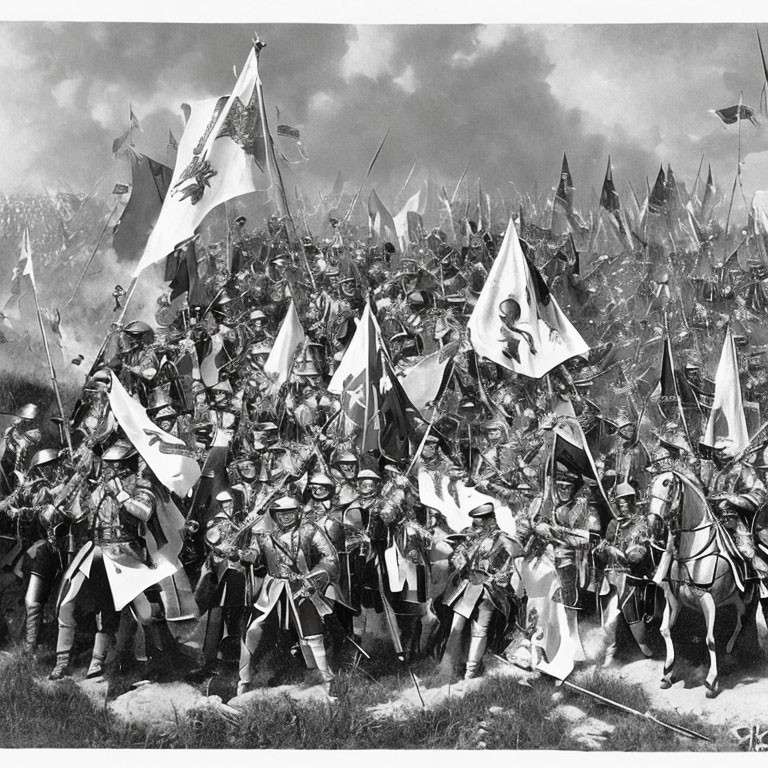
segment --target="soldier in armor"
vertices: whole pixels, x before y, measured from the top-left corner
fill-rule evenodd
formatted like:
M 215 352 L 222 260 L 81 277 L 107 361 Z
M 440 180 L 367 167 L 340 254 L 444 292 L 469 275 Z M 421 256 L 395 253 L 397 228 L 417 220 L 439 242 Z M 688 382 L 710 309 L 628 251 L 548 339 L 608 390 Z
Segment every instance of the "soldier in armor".
M 652 652 L 646 641 L 646 618 L 648 606 L 652 617 L 654 610 L 654 596 L 656 588 L 651 580 L 655 567 L 654 558 L 651 550 L 655 533 L 648 519 L 636 511 L 636 491 L 628 482 L 622 482 L 614 492 L 619 515 L 608 523 L 604 540 L 596 548 L 595 555 L 604 565 L 600 597 L 603 619 L 603 627 L 608 639 L 604 666 L 612 664 L 616 649 L 616 632 L 619 615 L 623 615 L 642 653 L 649 658 Z
M 65 573 L 59 601 L 56 664 L 48 679 L 59 680 L 68 674 L 75 631 L 75 602 L 86 581 L 90 582 L 97 607 L 97 628 L 91 661 L 86 677 L 96 677 L 102 674 L 108 652 L 113 645 L 119 622 L 119 611 L 130 603 L 140 624 L 149 624 L 152 618 L 150 607 L 142 592 L 156 584 L 155 565 L 147 548 L 145 533 L 147 524 L 155 514 L 157 499 L 151 482 L 139 473 L 138 455 L 131 444 L 119 440 L 104 452 L 98 484 L 90 497 L 80 493 L 79 504 L 88 516 L 92 540 L 82 547 Z
M 122 350 L 118 357 L 109 362 L 108 366 L 119 372 L 119 377 L 121 382 L 131 394 L 138 394 L 143 406 L 149 405 L 149 393 L 159 368 L 159 363 L 152 347 L 154 339 L 154 332 L 149 325 L 141 321 L 131 321 L 122 330 Z
M 596 511 L 591 509 L 586 496 L 577 494 L 581 476 L 558 464 L 555 479 L 555 506 L 550 520 L 545 521 L 549 524 L 548 534 L 553 544 L 555 564 L 561 586 L 553 598 L 570 608 L 578 608 L 580 601 L 579 589 L 586 586 L 588 576 L 587 571 L 588 561 L 587 556 L 590 545 L 591 535 L 599 532 L 600 523 L 596 518 Z
M 443 602 L 453 610 L 452 624 L 442 663 L 452 671 L 458 667 L 463 634 L 467 621 L 471 622 L 471 636 L 464 678 L 469 679 L 479 676 L 482 668 L 482 660 L 488 644 L 490 627 L 495 613 L 500 613 L 505 622 L 511 617 L 511 592 L 509 582 L 512 575 L 514 558 L 522 554 L 521 547 L 498 527 L 493 503 L 485 503 L 468 512 L 473 521 L 472 529 L 464 542 L 457 547 L 452 558 L 452 564 L 456 572 L 443 597 Z
M 768 500 L 768 491 L 753 467 L 742 460 L 732 461 L 737 452 L 733 442 L 722 438 L 714 445 L 713 458 L 716 470 L 710 479 L 709 488 L 710 498 L 716 502 L 716 510 L 722 523 L 731 536 L 739 552 L 746 561 L 752 564 L 755 572 L 760 579 L 768 578 L 768 566 L 756 549 L 751 530 L 755 516 Z
M 202 614 L 208 612 L 202 651 L 202 665 L 191 673 L 191 679 L 201 679 L 216 673 L 217 660 L 225 629 L 229 637 L 241 637 L 241 622 L 246 604 L 246 573 L 233 543 L 243 518 L 236 516 L 233 496 L 227 489 L 216 494 L 218 510 L 205 526 L 204 541 L 208 552 L 195 589 L 195 599 Z
M 309 477 L 307 488 L 310 497 L 303 508 L 302 516 L 304 520 L 315 524 L 323 530 L 338 552 L 344 550 L 344 532 L 341 521 L 341 516 L 333 506 L 332 499 L 334 495 L 335 488 L 333 480 L 323 473 L 317 472 Z
M 333 499 L 333 506 L 342 510 L 348 506 L 358 495 L 356 480 L 359 469 L 359 462 L 356 455 L 350 451 L 345 451 L 338 454 L 331 462 L 331 476 L 335 483 L 335 493 Z
M 252 659 L 259 649 L 266 620 L 271 618 L 278 621 L 281 629 L 292 629 L 298 636 L 302 652 L 308 667 L 318 669 L 327 684 L 334 677 L 327 661 L 323 635 L 324 627 L 323 618 L 333 611 L 323 595 L 328 586 L 337 579 L 339 570 L 338 556 L 332 543 L 319 527 L 313 523 L 301 520 L 299 502 L 294 498 L 286 496 L 275 501 L 270 508 L 270 514 L 276 524 L 276 529 L 269 531 L 254 530 L 249 546 L 242 552 L 241 559 L 254 565 L 255 572 L 264 574 L 264 581 L 255 604 L 255 617 L 247 628 L 241 647 L 238 695 L 247 691 L 252 679 Z
M 14 421 L 4 432 L 4 448 L 0 458 L 0 491 L 4 495 L 12 491 L 16 483 L 14 472 L 23 472 L 25 466 L 31 450 L 41 440 L 41 431 L 32 425 L 38 414 L 38 406 L 30 403 L 22 407 L 18 412 Z
M 647 449 L 638 437 L 635 422 L 623 413 L 618 416 L 616 427 L 617 433 L 613 459 L 617 485 L 628 483 L 637 491 L 643 492 L 648 484 L 648 479 L 647 467 L 650 461 L 650 456 Z
M 30 466 L 30 475 L 34 491 L 32 504 L 43 537 L 37 541 L 29 551 L 32 560 L 30 580 L 25 595 L 26 621 L 25 651 L 32 652 L 37 648 L 44 607 L 59 577 L 64 571 L 87 536 L 87 525 L 79 515 L 79 510 L 70 511 L 72 518 L 63 514 L 56 508 L 75 499 L 62 481 L 58 450 L 52 449 L 43 449 L 34 456 Z M 69 486 L 79 490 L 83 475 L 76 474 Z
M 384 552 L 387 542 L 387 528 L 380 515 L 382 479 L 375 471 L 364 469 L 357 474 L 358 497 L 345 509 L 342 517 L 345 533 L 345 555 L 346 565 L 342 570 L 342 588 L 357 614 L 354 618 L 354 633 L 356 638 L 361 638 L 365 628 L 365 615 L 362 609 L 373 609 L 380 613 L 384 608 L 382 601 L 381 586 L 383 582 L 379 577 L 379 570 L 384 570 Z

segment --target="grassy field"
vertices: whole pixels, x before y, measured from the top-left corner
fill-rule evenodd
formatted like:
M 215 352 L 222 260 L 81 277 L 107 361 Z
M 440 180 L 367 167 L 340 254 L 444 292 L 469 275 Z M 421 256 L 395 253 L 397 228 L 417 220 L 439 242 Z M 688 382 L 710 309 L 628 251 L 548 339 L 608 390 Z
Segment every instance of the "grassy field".
M 288 697 L 254 699 L 237 723 L 206 709 L 193 712 L 168 733 L 120 722 L 104 707 L 95 706 L 71 678 L 52 685 L 43 678 L 48 668 L 15 652 L 0 659 L 0 747 L 112 748 L 363 749 L 469 749 L 584 750 L 570 734 L 570 725 L 558 711 L 557 704 L 574 704 L 588 714 L 616 727 L 602 745 L 606 751 L 709 751 L 736 750 L 736 742 L 726 728 L 708 725 L 694 717 L 665 712 L 654 712 L 659 718 L 709 735 L 712 743 L 688 740 L 636 717 L 621 713 L 540 678 L 529 687 L 510 677 L 489 675 L 479 686 L 462 697 L 453 696 L 426 710 L 412 709 L 397 718 L 369 711 L 372 706 L 391 701 L 410 686 L 410 675 L 393 657 L 345 669 L 334 684 L 338 701 L 297 703 Z M 643 712 L 649 708 L 644 692 L 596 673 L 579 679 L 580 684 Z M 414 667 L 426 690 L 438 684 L 435 663 L 427 659 Z M 125 689 L 117 680 L 111 696 Z

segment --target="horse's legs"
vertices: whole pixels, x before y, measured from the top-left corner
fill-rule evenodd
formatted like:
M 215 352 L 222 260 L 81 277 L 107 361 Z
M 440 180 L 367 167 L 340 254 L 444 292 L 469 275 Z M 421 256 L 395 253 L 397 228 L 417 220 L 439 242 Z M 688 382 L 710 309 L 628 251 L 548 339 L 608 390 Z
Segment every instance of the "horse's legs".
M 675 658 L 675 654 L 671 636 L 671 630 L 677 618 L 680 608 L 680 604 L 676 597 L 673 595 L 669 586 L 665 584 L 664 589 L 666 597 L 666 602 L 660 630 L 665 642 L 666 652 L 664 668 L 664 674 L 661 683 L 661 688 L 665 689 L 671 687 L 672 683 L 672 675 Z
M 616 590 L 612 588 L 609 594 L 601 598 L 602 619 L 603 629 L 605 633 L 607 642 L 603 666 L 606 667 L 613 663 L 617 645 L 616 638 L 618 621 L 620 614 L 618 603 L 618 595 Z
M 746 610 L 745 602 L 739 598 L 734 604 L 736 611 L 736 625 L 733 633 L 726 646 L 726 653 L 731 654 L 736 640 L 742 628 L 742 620 Z
M 719 692 L 717 660 L 714 633 L 714 629 L 716 614 L 716 606 L 712 594 L 708 592 L 704 592 L 700 599 L 701 610 L 706 623 L 706 642 L 710 657 L 710 668 L 705 681 L 705 685 L 707 689 L 705 694 L 707 698 L 715 698 Z

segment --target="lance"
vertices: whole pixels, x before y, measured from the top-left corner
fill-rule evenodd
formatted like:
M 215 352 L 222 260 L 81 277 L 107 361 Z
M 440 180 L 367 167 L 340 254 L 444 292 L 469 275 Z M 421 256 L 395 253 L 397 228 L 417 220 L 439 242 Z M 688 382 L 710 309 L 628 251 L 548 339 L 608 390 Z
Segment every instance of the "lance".
M 341 223 L 341 224 L 345 224 L 351 215 L 361 193 L 364 185 L 370 174 L 378 158 L 390 131 L 390 128 L 388 128 L 370 163 L 366 174 L 350 205 Z
M 468 170 L 471 161 L 468 162 L 459 180 L 451 197 L 450 201 L 451 205 L 455 200 L 459 190 L 461 184 Z
M 602 703 L 606 704 L 626 713 L 641 717 L 671 731 L 689 738 L 710 742 L 712 740 L 707 736 L 682 726 L 670 724 L 652 715 L 650 711 L 642 712 L 596 693 L 588 689 L 565 680 L 563 680 L 561 685 L 574 691 L 588 696 Z
M 27 256 L 27 270 L 24 271 L 31 279 L 33 296 L 34 296 L 37 317 L 49 368 L 51 380 L 55 395 L 70 456 L 74 455 L 69 426 L 62 402 L 55 370 L 52 360 L 42 317 L 36 286 L 28 230 L 25 230 L 24 236 Z
M 113 215 L 117 208 L 120 202 L 120 196 L 118 195 L 114 205 L 110 211 L 105 221 L 105 223 L 94 248 L 89 257 L 77 282 L 73 291 L 72 295 L 68 301 L 67 306 L 73 302 L 78 292 L 80 286 L 90 265 L 92 262 L 100 246 L 102 239 L 106 232 Z
M 653 715 L 649 711 L 643 712 L 601 695 L 581 686 L 559 678 L 543 670 L 537 670 L 556 680 L 565 687 L 579 693 L 589 696 L 602 703 L 606 704 L 626 713 L 638 716 L 683 736 L 709 742 L 712 740 L 707 736 L 682 726 L 674 725 L 661 720 Z M 514 666 L 509 660 L 497 654 L 491 653 L 494 658 L 508 666 Z

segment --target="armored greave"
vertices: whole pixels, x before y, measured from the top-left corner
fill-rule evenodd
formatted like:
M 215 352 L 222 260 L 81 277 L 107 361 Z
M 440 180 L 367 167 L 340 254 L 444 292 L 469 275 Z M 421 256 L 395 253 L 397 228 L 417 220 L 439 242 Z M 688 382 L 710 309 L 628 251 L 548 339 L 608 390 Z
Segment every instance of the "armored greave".
M 252 679 L 251 660 L 259 645 L 263 634 L 263 626 L 259 623 L 253 622 L 248 628 L 241 643 L 241 648 L 239 666 L 239 680 L 241 684 L 245 684 L 250 683 Z
M 223 609 L 220 607 L 214 607 L 209 609 L 202 651 L 204 666 L 213 666 L 216 662 L 219 646 L 223 637 L 224 625 Z
M 44 606 L 40 603 L 26 601 L 26 620 L 25 651 L 32 652 L 37 648 L 38 642 L 39 631 L 42 619 Z
M 568 607 L 576 607 L 578 600 L 578 568 L 575 561 L 575 553 L 569 551 L 565 552 L 556 552 L 555 557 L 555 566 L 560 583 L 559 600 L 557 596 L 554 599 Z
M 462 638 L 463 631 L 466 624 L 466 619 L 458 613 L 454 613 L 450 633 L 445 648 L 442 664 L 444 666 L 448 665 L 451 671 L 456 670 L 459 662 L 459 654 L 461 650 Z
M 26 620 L 26 628 L 25 647 L 27 651 L 33 651 L 38 645 L 39 630 L 42 621 L 44 605 L 49 594 L 51 585 L 36 574 L 32 574 L 25 596 Z
M 99 676 L 103 673 L 107 654 L 114 644 L 114 635 L 108 632 L 98 631 L 95 635 L 92 655 L 90 664 L 86 674 L 86 678 L 91 678 Z
M 303 639 L 309 647 L 314 658 L 315 665 L 322 675 L 325 682 L 329 682 L 334 677 L 327 660 L 323 636 L 321 635 L 312 635 Z
M 465 679 L 476 677 L 479 673 L 483 657 L 487 646 L 489 629 L 494 609 L 489 600 L 483 599 L 477 609 L 477 618 L 472 620 L 471 627 L 471 636 L 465 675 Z

